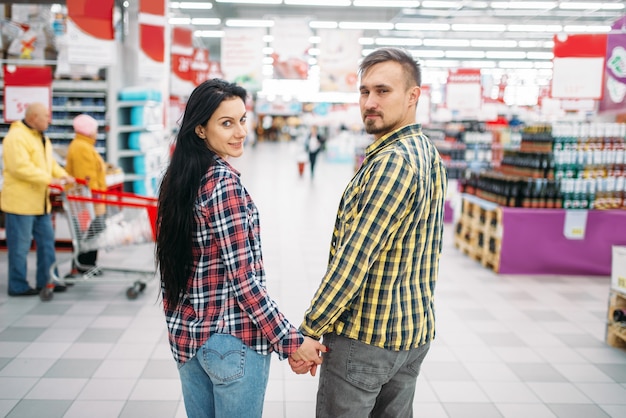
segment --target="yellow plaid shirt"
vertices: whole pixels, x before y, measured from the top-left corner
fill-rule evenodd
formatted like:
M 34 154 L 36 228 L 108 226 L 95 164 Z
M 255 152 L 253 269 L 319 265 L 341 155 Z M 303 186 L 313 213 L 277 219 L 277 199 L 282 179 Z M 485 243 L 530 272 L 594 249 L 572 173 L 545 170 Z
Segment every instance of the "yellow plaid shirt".
M 444 164 L 436 148 L 422 132 L 419 123 L 402 128 L 382 137 L 367 148 L 364 162 L 345 190 L 339 206 L 332 239 L 328 269 L 313 299 L 300 328 L 304 334 L 317 338 L 331 332 L 375 346 L 392 350 L 405 350 L 421 346 L 435 337 L 434 294 L 442 245 L 444 206 L 447 184 L 447 175 Z

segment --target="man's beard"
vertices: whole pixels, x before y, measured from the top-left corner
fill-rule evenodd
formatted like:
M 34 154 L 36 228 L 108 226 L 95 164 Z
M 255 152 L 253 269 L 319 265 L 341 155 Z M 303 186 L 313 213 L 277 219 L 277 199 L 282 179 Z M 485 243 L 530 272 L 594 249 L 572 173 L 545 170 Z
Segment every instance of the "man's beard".
M 367 119 L 365 125 L 365 129 L 368 134 L 375 134 L 373 135 L 379 134 L 386 133 L 388 129 L 388 128 L 384 123 L 380 126 L 376 126 L 376 120 Z

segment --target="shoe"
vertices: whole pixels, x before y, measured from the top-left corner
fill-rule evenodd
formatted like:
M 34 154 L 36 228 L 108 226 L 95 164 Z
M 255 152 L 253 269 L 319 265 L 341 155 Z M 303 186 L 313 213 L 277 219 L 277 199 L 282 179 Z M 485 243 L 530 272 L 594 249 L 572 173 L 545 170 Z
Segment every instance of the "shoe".
M 9 297 L 10 296 L 32 296 L 37 295 L 39 294 L 39 290 L 31 288 L 30 288 L 26 291 L 21 293 L 18 293 L 8 292 Z
M 64 292 L 67 290 L 67 286 L 63 284 L 57 283 L 56 283 L 54 287 L 53 292 L 58 293 Z M 36 291 L 38 293 L 42 290 L 41 288 L 37 288 Z

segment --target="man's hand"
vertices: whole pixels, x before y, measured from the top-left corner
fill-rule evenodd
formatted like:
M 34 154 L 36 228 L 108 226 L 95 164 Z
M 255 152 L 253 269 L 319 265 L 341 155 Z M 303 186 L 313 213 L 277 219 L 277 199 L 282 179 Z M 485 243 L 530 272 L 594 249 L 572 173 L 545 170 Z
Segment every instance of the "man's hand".
M 321 353 L 328 351 L 326 346 L 315 340 L 309 337 L 304 337 L 304 341 L 297 351 L 290 356 L 289 363 L 293 371 L 298 374 L 303 374 L 310 372 L 313 377 L 315 375 L 318 365 L 322 363 Z

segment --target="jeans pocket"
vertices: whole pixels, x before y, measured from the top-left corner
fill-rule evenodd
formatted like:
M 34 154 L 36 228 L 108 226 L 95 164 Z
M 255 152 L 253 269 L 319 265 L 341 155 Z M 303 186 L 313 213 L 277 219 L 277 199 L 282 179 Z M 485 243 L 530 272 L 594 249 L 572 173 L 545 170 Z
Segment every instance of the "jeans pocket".
M 381 387 L 389 378 L 391 371 L 391 366 L 388 361 L 381 357 L 382 350 L 352 340 L 347 366 L 346 379 L 356 386 L 364 390 L 375 390 Z
M 202 347 L 199 351 L 198 355 L 204 369 L 211 377 L 214 383 L 224 383 L 233 381 L 243 377 L 246 357 L 246 347 L 242 341 L 237 338 L 230 335 L 222 334 L 214 334 L 209 339 Z

